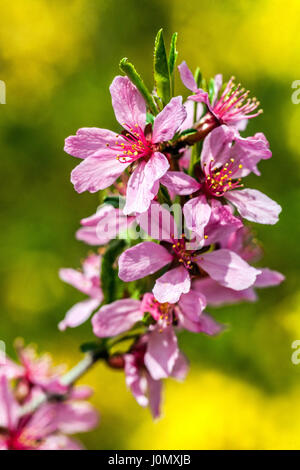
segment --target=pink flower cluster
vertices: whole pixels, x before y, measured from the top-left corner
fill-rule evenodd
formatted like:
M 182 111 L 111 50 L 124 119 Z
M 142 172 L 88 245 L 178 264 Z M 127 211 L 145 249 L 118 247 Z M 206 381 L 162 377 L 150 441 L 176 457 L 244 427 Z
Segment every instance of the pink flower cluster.
M 77 450 L 82 449 L 81 443 L 68 435 L 89 431 L 98 424 L 98 413 L 86 400 L 91 396 L 92 390 L 86 386 L 66 387 L 62 381 L 62 368 L 53 368 L 50 357 L 46 355 L 38 357 L 33 347 L 18 347 L 20 365 L 7 358 L 0 364 L 0 450 Z M 51 399 L 35 409 L 29 408 L 26 412 L 26 407 L 44 395 L 51 397 Z
M 244 220 L 265 224 L 276 224 L 281 209 L 279 205 L 258 190 L 244 187 L 244 178 L 251 174 L 260 175 L 257 165 L 262 160 L 270 159 L 272 155 L 266 137 L 261 132 L 249 137 L 242 137 L 239 132 L 246 128 L 247 120 L 260 114 L 258 101 L 248 98 L 248 93 L 234 84 L 233 77 L 223 88 L 221 75 L 215 76 L 213 94 L 198 87 L 191 72 L 184 61 L 178 68 L 184 85 L 193 93 L 183 105 L 181 96 L 172 97 L 165 106 L 158 106 L 157 115 L 152 115 L 143 96 L 127 76 L 116 76 L 110 87 L 113 108 L 120 128 L 118 132 L 97 128 L 81 128 L 76 135 L 66 138 L 65 152 L 83 161 L 72 171 L 71 180 L 77 192 L 107 190 L 108 200 L 91 216 L 82 220 L 76 237 L 89 245 L 100 246 L 107 244 L 125 230 L 127 247 L 114 262 L 114 269 L 118 266 L 118 278 L 124 282 L 122 294 L 111 303 L 105 303 L 100 279 L 105 280 L 106 272 L 101 272 L 101 256 L 105 256 L 105 248 L 101 248 L 100 254 L 90 255 L 83 263 L 83 271 L 64 269 L 59 273 L 62 279 L 87 295 L 88 299 L 75 305 L 60 324 L 60 329 L 77 326 L 85 321 L 94 312 L 92 319 L 93 332 L 97 338 L 106 339 L 129 337 L 133 339 L 127 352 L 108 354 L 108 364 L 124 370 L 127 384 L 140 406 L 149 406 L 155 418 L 160 414 L 162 379 L 171 377 L 182 380 L 187 373 L 188 361 L 178 347 L 177 333 L 183 329 L 196 333 L 216 336 L 226 328 L 207 313 L 206 308 L 231 303 L 256 300 L 256 288 L 279 285 L 285 277 L 276 271 L 251 265 L 259 260 L 261 252 Z M 179 229 L 178 219 L 172 215 L 172 208 L 161 204 L 167 200 L 179 204 L 182 210 L 180 223 L 186 230 Z M 147 240 L 139 243 L 130 239 L 130 229 L 139 226 L 146 234 Z M 117 198 L 124 203 L 117 207 L 110 204 L 109 199 Z M 191 166 L 192 151 L 196 160 Z

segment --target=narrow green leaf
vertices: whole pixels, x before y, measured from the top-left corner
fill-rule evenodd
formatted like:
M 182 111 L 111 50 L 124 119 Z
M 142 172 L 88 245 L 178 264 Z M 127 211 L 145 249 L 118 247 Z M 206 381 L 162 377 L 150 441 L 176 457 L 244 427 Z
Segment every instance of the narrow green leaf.
M 202 78 L 202 74 L 199 67 L 197 67 L 194 75 L 195 80 L 198 88 L 201 86 Z
M 154 100 L 151 94 L 144 83 L 141 77 L 138 73 L 133 65 L 129 62 L 127 58 L 123 58 L 120 62 L 119 66 L 122 72 L 126 74 L 131 81 L 137 88 L 140 92 L 144 98 L 152 114 L 156 115 L 158 111 Z
M 114 266 L 114 263 L 117 257 L 124 249 L 126 244 L 124 240 L 112 240 L 109 244 L 105 254 L 102 259 L 101 274 L 101 285 L 104 297 L 103 303 L 110 303 L 116 300 L 118 292 L 118 287 L 120 283 L 117 270 Z
M 214 83 L 214 79 L 212 77 L 209 82 L 208 89 L 208 91 L 210 103 L 212 103 L 214 96 L 215 87 Z
M 169 62 L 168 60 L 169 66 L 169 71 L 170 75 L 172 75 L 174 71 L 178 55 L 178 52 L 176 48 L 177 42 L 178 33 L 174 33 L 172 36 L 171 41 L 169 56 Z
M 152 114 L 147 112 L 146 115 L 146 124 L 152 124 L 153 126 L 154 122 L 154 118 L 155 118 Z
M 181 132 L 180 136 L 184 136 L 192 134 L 197 132 L 197 129 L 193 128 L 188 128 L 190 129 L 187 129 Z
M 172 35 L 171 42 L 169 56 L 168 62 L 169 66 L 169 70 L 171 86 L 171 94 L 172 98 L 174 96 L 175 86 L 175 67 L 178 55 L 178 52 L 176 47 L 177 45 L 177 37 L 178 35 L 179 34 L 175 33 Z
M 158 95 L 161 99 L 164 106 L 169 102 L 171 94 L 171 89 L 169 68 L 167 56 L 163 36 L 162 29 L 160 29 L 157 35 L 155 40 L 154 55 L 154 75 L 156 90 Z

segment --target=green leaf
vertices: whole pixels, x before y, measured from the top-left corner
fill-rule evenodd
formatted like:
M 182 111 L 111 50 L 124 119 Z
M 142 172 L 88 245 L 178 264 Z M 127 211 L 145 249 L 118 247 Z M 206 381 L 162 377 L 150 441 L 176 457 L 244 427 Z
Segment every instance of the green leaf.
M 102 259 L 101 276 L 101 285 L 104 297 L 103 303 L 107 304 L 112 302 L 117 299 L 118 293 L 118 288 L 122 282 L 119 279 L 117 270 L 114 266 L 114 263 L 117 257 L 124 249 L 126 245 L 125 240 L 112 240 L 109 244 L 105 254 Z
M 144 98 L 152 114 L 156 115 L 158 113 L 156 105 L 154 100 L 151 94 L 144 83 L 141 77 L 137 72 L 134 66 L 129 62 L 127 58 L 123 58 L 120 62 L 119 66 L 122 72 L 126 74 L 130 80 L 137 88 L 140 92 Z
M 80 348 L 81 352 L 85 353 L 97 350 L 99 347 L 99 343 L 95 342 L 88 342 L 80 345 Z
M 123 198 L 119 196 L 107 196 L 103 201 L 103 203 L 108 204 L 114 207 L 114 208 L 118 208 L 123 209 L 125 202 L 124 198 Z
M 208 89 L 208 91 L 210 103 L 212 103 L 214 96 L 215 89 L 214 80 L 212 77 L 209 82 Z
M 152 125 L 154 124 L 154 120 L 155 118 L 152 114 L 147 112 L 146 115 L 146 124 L 152 124 Z
M 174 33 L 172 36 L 171 41 L 169 56 L 168 65 L 169 63 L 169 71 L 170 75 L 172 75 L 174 71 L 178 55 L 178 52 L 176 48 L 177 42 L 178 33 Z
M 162 29 L 160 29 L 157 35 L 155 40 L 154 55 L 154 77 L 156 89 L 158 95 L 161 99 L 164 106 L 169 102 L 171 95 L 171 89 L 169 68 L 167 56 L 163 36 Z
M 202 74 L 199 67 L 197 67 L 194 75 L 195 80 L 198 88 L 201 86 L 202 78 Z

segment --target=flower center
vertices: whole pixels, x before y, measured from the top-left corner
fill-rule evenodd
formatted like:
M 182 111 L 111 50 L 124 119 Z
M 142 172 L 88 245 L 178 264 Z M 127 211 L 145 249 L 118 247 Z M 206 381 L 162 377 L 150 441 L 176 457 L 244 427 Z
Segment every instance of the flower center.
M 192 269 L 193 259 L 193 255 L 191 252 L 186 249 L 186 244 L 184 236 L 184 234 L 181 239 L 177 240 L 173 240 L 172 249 L 174 254 L 177 259 L 185 268 L 189 270 Z
M 226 164 L 219 168 L 213 168 L 214 163 L 214 159 L 211 160 L 208 166 L 204 162 L 205 172 L 205 188 L 208 194 L 212 195 L 216 197 L 221 197 L 228 191 L 239 187 L 243 187 L 243 184 L 240 184 L 241 178 L 234 179 L 234 173 L 243 168 L 241 164 L 237 165 L 234 158 L 232 158 Z
M 234 80 L 232 76 L 220 98 L 214 106 L 213 111 L 220 120 L 228 124 L 239 121 L 243 119 L 247 119 L 255 117 L 263 112 L 260 108 L 255 114 L 249 114 L 257 109 L 260 103 L 255 97 L 248 99 L 249 91 L 245 91 L 245 89 L 241 88 L 241 84 L 235 85 Z
M 114 146 L 110 146 L 110 144 L 105 144 L 109 147 L 117 152 L 116 158 L 118 159 L 120 163 L 132 163 L 137 160 L 143 157 L 149 157 L 153 151 L 153 146 L 151 140 L 147 139 L 142 129 L 136 123 L 135 128 L 130 128 L 130 134 L 128 131 L 124 136 L 123 134 L 118 136 Z

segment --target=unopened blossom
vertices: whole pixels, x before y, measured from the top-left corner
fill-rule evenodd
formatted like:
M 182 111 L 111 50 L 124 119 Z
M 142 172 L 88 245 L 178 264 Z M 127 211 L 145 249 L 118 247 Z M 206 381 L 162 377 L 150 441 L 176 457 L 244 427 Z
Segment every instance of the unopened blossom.
M 91 254 L 82 262 L 82 271 L 76 270 L 69 268 L 64 268 L 59 271 L 59 275 L 61 279 L 74 287 L 89 297 L 88 299 L 74 305 L 67 313 L 64 319 L 59 324 L 60 330 L 64 330 L 68 327 L 76 327 L 85 322 L 90 316 L 93 311 L 99 306 L 103 299 L 103 295 L 100 282 L 101 257 L 95 254 Z
M 217 306 L 235 303 L 243 301 L 247 301 L 254 302 L 257 298 L 255 288 L 264 288 L 278 285 L 286 279 L 282 274 L 277 271 L 272 270 L 268 268 L 259 268 L 261 272 L 258 275 L 253 285 L 245 290 L 238 291 L 222 286 L 212 279 L 208 277 L 200 279 L 196 279 L 192 284 L 192 289 L 204 295 L 208 305 Z M 253 238 L 249 228 L 241 227 L 226 236 L 222 237 L 221 247 L 232 250 L 248 262 L 257 262 L 261 256 L 261 249 Z
M 69 434 L 74 434 L 89 431 L 97 425 L 98 421 L 98 414 L 89 403 L 82 401 L 64 401 L 48 403 L 41 406 L 35 411 L 23 416 L 21 414 L 21 407 L 14 394 L 13 390 L 10 386 L 9 381 L 6 375 L 0 373 L 0 450 L 78 450 L 83 448 L 78 441 L 69 438 Z
M 180 96 L 173 98 L 155 118 L 153 126 L 146 124 L 146 104 L 144 99 L 137 89 L 127 77 L 117 76 L 110 87 L 112 103 L 117 120 L 125 131 L 119 134 L 108 130 L 96 128 L 81 128 L 76 135 L 66 138 L 65 151 L 75 157 L 82 158 L 83 162 L 74 169 L 71 176 L 71 180 L 77 192 L 88 191 L 92 193 L 106 188 L 113 184 L 129 165 L 132 173 L 128 182 L 124 211 L 125 215 L 134 212 L 142 213 L 147 209 L 158 192 L 160 179 L 166 172 L 170 165 L 168 159 L 161 149 L 161 144 L 170 140 L 187 116 Z
M 213 118 L 218 125 L 226 124 L 243 130 L 248 119 L 255 117 L 262 113 L 262 110 L 258 110 L 260 103 L 254 98 L 249 98 L 249 92 L 242 88 L 241 84 L 236 85 L 233 76 L 226 85 L 224 91 L 219 95 L 222 85 L 222 75 L 218 74 L 214 79 L 214 92 L 212 102 L 210 102 L 208 93 L 198 88 L 192 73 L 184 60 L 178 67 L 183 84 L 194 93 L 188 99 L 198 102 L 206 104 L 207 107 Z
M 144 360 L 151 377 L 157 380 L 172 375 L 176 363 L 181 356 L 178 346 L 176 334 L 174 328 L 183 328 L 196 333 L 204 333 L 210 335 L 214 335 L 222 331 L 223 327 L 207 314 L 202 312 L 206 306 L 206 301 L 204 295 L 191 290 L 188 294 L 182 294 L 177 304 L 159 303 L 152 293 L 145 293 L 141 301 L 133 299 L 121 299 L 103 307 L 92 317 L 92 322 L 94 334 L 99 337 L 106 337 L 115 336 L 130 330 L 135 324 L 143 319 L 146 314 L 150 314 L 152 319 L 147 336 L 148 337 Z
M 191 279 L 199 277 L 209 276 L 223 286 L 238 290 L 246 289 L 252 285 L 260 271 L 250 266 L 236 253 L 227 249 L 219 249 L 212 251 L 207 251 L 207 247 L 203 247 L 202 239 L 198 245 L 191 245 L 184 236 L 179 236 L 176 231 L 170 233 L 170 227 L 174 226 L 174 222 L 170 223 L 169 219 L 161 218 L 162 227 L 156 239 L 161 240 L 160 244 L 150 241 L 146 241 L 132 247 L 123 252 L 119 259 L 119 276 L 121 280 L 128 282 L 143 278 L 160 270 L 165 267 L 169 267 L 167 271 L 155 281 L 153 292 L 154 296 L 161 303 L 177 303 L 181 295 L 189 292 L 191 287 Z M 229 227 L 224 224 L 225 230 Z M 173 217 L 169 215 L 172 222 Z M 166 233 L 171 235 L 168 238 Z
M 194 194 L 193 198 L 186 203 L 183 210 L 187 221 L 187 226 L 201 237 L 210 218 L 213 199 L 224 200 L 233 204 L 243 218 L 254 222 L 266 224 L 275 224 L 281 211 L 281 207 L 266 195 L 255 189 L 243 189 L 242 178 L 246 176 L 252 172 L 259 175 L 257 164 L 260 160 L 270 158 L 271 154 L 266 140 L 263 134 L 257 134 L 253 137 L 245 139 L 238 136 L 235 130 L 225 126 L 220 126 L 212 131 L 204 140 L 201 156 L 200 166 L 196 169 L 197 180 L 177 172 L 168 172 L 163 179 L 162 183 L 178 194 Z

